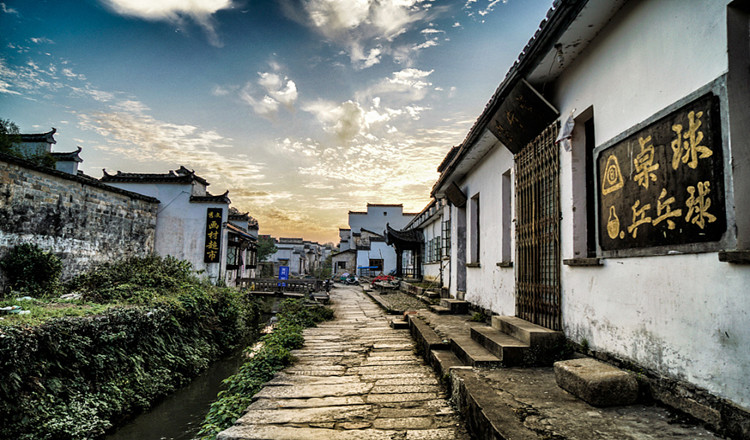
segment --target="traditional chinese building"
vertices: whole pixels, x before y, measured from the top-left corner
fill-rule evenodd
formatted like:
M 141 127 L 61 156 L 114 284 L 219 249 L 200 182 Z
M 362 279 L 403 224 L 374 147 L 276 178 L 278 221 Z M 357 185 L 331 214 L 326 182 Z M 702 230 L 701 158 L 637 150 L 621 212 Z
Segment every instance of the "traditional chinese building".
M 357 275 L 374 275 L 382 273 L 388 274 L 397 270 L 397 257 L 395 249 L 386 243 L 385 235 L 388 224 L 395 229 L 401 229 L 414 217 L 415 213 L 404 213 L 402 204 L 373 204 L 367 203 L 367 211 L 348 211 L 349 228 L 339 230 L 341 241 L 339 246 L 340 254 L 335 256 L 337 266 L 334 266 L 334 273 L 344 270 Z M 354 267 L 344 269 L 340 264 L 341 260 L 346 263 L 352 260 L 350 255 L 354 255 Z M 351 250 L 356 253 L 343 254 L 341 253 Z
M 189 261 L 196 271 L 203 273 L 215 283 L 226 275 L 228 241 L 231 228 L 233 237 L 245 232 L 236 227 L 227 227 L 230 201 L 226 192 L 220 195 L 212 195 L 206 189 L 209 183 L 184 166 L 177 170 L 161 173 L 124 173 L 119 171 L 115 174 L 110 174 L 104 171 L 101 180 L 111 186 L 160 199 L 156 224 L 155 243 L 155 253 L 164 256 L 169 255 Z M 240 247 L 239 240 L 233 240 L 233 249 L 235 241 Z
M 570 340 L 585 345 L 602 358 L 640 368 L 648 378 L 652 395 L 738 438 L 748 436 L 750 401 L 747 373 L 750 369 L 750 300 L 747 295 L 750 276 L 750 140 L 746 134 L 750 121 L 750 7 L 738 1 L 685 2 L 681 1 L 561 0 L 554 5 L 460 145 L 449 151 L 431 195 L 446 206 L 443 217 L 450 225 L 440 240 L 450 240 L 449 293 L 497 314 L 514 315 L 549 328 L 563 330 Z M 431 218 L 428 214 L 417 226 L 428 226 Z
M 227 246 L 226 271 L 225 279 L 228 286 L 237 286 L 237 280 L 241 278 L 254 278 L 256 275 L 257 263 L 257 237 L 258 225 L 257 221 L 246 212 L 242 213 L 234 207 L 230 207 L 229 211 L 227 227 Z

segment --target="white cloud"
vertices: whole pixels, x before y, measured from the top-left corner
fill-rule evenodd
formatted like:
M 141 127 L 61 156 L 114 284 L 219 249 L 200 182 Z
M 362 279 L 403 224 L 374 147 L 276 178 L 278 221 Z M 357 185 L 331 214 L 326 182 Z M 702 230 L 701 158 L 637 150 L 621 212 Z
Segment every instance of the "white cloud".
M 273 72 L 258 72 L 259 77 L 256 83 L 248 82 L 240 92 L 240 98 L 252 107 L 255 113 L 265 117 L 272 118 L 276 115 L 281 105 L 285 106 L 289 111 L 293 110 L 294 104 L 298 97 L 298 93 L 295 82 L 287 77 L 281 74 Z M 280 65 L 273 63 L 272 68 L 276 71 L 281 69 Z
M 213 15 L 220 10 L 228 9 L 234 6 L 232 0 L 161 0 L 157 1 L 151 0 L 100 0 L 115 12 L 121 15 L 130 16 L 153 21 L 165 21 L 173 23 L 182 23 L 187 19 L 191 19 L 203 29 L 212 45 L 219 47 L 223 45 L 216 32 L 216 25 Z
M 313 114 L 323 126 L 325 131 L 335 134 L 342 141 L 347 141 L 365 133 L 365 129 L 367 124 L 364 117 L 365 113 L 360 104 L 351 100 L 338 104 L 328 101 L 320 100 L 303 106 L 302 110 Z
M 479 8 L 475 13 L 474 7 L 478 5 L 477 0 L 467 0 L 464 6 L 468 16 L 472 17 L 476 14 L 483 17 L 487 15 L 493 11 L 496 5 L 502 1 L 503 4 L 507 3 L 507 0 L 487 0 L 487 4 L 483 8 Z M 454 27 L 457 27 L 458 22 Z M 481 22 L 485 22 L 482 19 Z
M 36 44 L 55 44 L 55 42 L 45 37 L 33 37 L 29 40 Z
M 434 70 L 426 71 L 414 68 L 407 68 L 400 71 L 394 72 L 391 77 L 385 78 L 380 81 L 360 94 L 360 97 L 388 95 L 389 99 L 400 103 L 418 101 L 424 99 L 429 91 L 432 83 L 427 80 L 428 76 L 432 74 Z
M 424 0 L 287 0 L 284 5 L 288 15 L 307 25 L 333 43 L 343 47 L 351 62 L 357 68 L 368 68 L 380 62 L 383 55 L 391 54 L 391 44 L 397 38 L 408 31 L 417 23 L 426 20 L 431 4 Z
M 18 15 L 18 11 L 17 10 L 12 8 L 8 8 L 5 3 L 0 3 L 0 11 L 1 9 L 3 13 L 10 14 L 14 14 Z

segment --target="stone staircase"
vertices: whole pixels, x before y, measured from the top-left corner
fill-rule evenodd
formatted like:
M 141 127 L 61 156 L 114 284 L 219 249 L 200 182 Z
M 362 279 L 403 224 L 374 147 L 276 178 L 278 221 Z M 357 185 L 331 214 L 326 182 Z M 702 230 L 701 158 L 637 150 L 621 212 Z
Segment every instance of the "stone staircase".
M 491 327 L 483 323 L 472 322 L 468 314 L 450 314 L 446 312 L 425 310 L 407 316 L 410 330 L 426 360 L 441 374 L 446 374 L 450 367 L 459 365 L 483 368 L 522 366 L 549 366 L 560 357 L 564 340 L 562 332 L 550 330 L 515 317 L 501 316 L 492 316 Z M 460 300 L 445 301 L 442 307 L 451 310 L 451 306 L 462 307 Z

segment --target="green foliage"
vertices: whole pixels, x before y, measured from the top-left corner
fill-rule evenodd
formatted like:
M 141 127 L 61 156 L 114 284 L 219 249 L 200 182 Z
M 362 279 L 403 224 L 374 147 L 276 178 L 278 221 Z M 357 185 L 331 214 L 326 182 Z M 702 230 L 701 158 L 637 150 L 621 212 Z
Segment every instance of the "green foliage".
M 307 307 L 302 300 L 288 300 L 283 301 L 278 316 L 279 320 L 274 332 L 263 337 L 259 349 L 247 352 L 250 359 L 241 366 L 238 373 L 224 380 L 225 389 L 218 394 L 217 399 L 210 407 L 198 436 L 202 440 L 214 440 L 218 433 L 232 425 L 252 402 L 252 398 L 273 375 L 293 362 L 290 350 L 301 348 L 304 342 L 302 332 L 305 327 L 313 326 L 318 322 L 332 318 L 333 313 L 331 309 L 319 306 Z
M 45 251 L 36 244 L 24 243 L 12 248 L 0 261 L 0 269 L 8 280 L 10 287 L 15 290 L 23 290 L 35 295 L 45 295 L 57 285 L 59 277 L 62 271 L 62 261 L 52 253 Z
M 30 156 L 24 156 L 15 145 L 21 141 L 19 130 L 16 124 L 9 120 L 0 119 L 0 153 L 6 154 L 24 159 L 41 166 L 51 168 L 55 167 L 56 161 L 50 153 L 46 153 Z
M 588 354 L 590 346 L 589 342 L 587 338 L 583 338 L 580 344 L 581 352 L 585 354 Z
M 147 408 L 155 401 L 185 384 L 220 356 L 237 347 L 256 326 L 259 317 L 257 305 L 233 289 L 221 289 L 199 281 L 185 270 L 187 264 L 173 259 L 147 258 L 128 262 L 133 266 L 111 265 L 77 279 L 73 284 L 92 298 L 119 297 L 121 305 L 78 302 L 73 308 L 87 307 L 100 312 L 94 316 L 57 317 L 45 319 L 30 325 L 24 322 L 0 326 L 0 404 L 0 438 L 29 439 L 85 439 L 99 437 L 117 421 Z M 33 302 L 33 307 L 61 308 L 51 303 Z M 156 295 L 148 302 L 142 293 L 150 288 Z M 117 287 L 124 284 L 130 286 L 127 290 Z M 119 279 L 107 279 L 108 274 Z
M 487 317 L 484 313 L 480 311 L 481 312 L 475 312 L 472 317 L 471 320 L 471 321 L 476 322 L 485 322 L 487 318 Z
M 265 261 L 269 256 L 275 253 L 278 249 L 275 245 L 274 240 L 269 237 L 262 237 L 262 236 L 258 238 L 257 257 L 258 261 L 261 262 Z
M 175 291 L 197 288 L 206 288 L 193 273 L 191 264 L 187 261 L 179 260 L 173 257 L 148 256 L 140 258 L 134 257 L 123 261 L 105 264 L 90 272 L 79 276 L 70 281 L 66 286 L 67 290 L 80 292 L 85 300 L 100 303 L 119 301 L 135 304 L 147 303 L 161 296 L 172 296 Z
M 14 144 L 20 141 L 19 129 L 16 124 L 9 120 L 4 119 L 0 119 L 0 153 L 9 154 L 19 156 L 18 152 L 14 149 Z

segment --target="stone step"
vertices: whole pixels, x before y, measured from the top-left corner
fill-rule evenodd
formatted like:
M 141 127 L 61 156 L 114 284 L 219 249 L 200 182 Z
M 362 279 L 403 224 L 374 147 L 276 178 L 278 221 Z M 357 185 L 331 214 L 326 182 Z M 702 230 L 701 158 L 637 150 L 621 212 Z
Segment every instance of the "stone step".
M 504 333 L 502 333 L 491 327 L 487 326 L 476 326 L 471 328 L 471 338 L 480 344 L 490 352 L 501 360 L 504 366 L 508 367 L 513 366 L 523 365 L 525 352 L 529 349 L 529 345 Z
M 474 367 L 490 368 L 502 366 L 502 360 L 490 352 L 481 345 L 472 339 L 470 335 L 463 335 L 459 336 L 455 336 L 451 338 L 451 349 L 460 360 L 466 365 Z
M 445 298 L 440 300 L 440 306 L 445 307 L 450 309 L 450 314 L 468 314 L 469 302 L 461 300 L 449 298 Z
M 440 298 L 440 293 L 432 291 L 426 291 L 424 292 L 425 296 L 426 296 L 431 299 L 435 299 Z
M 446 376 L 448 374 L 451 367 L 464 365 L 460 359 L 450 350 L 430 350 L 427 360 L 430 365 L 436 370 L 441 378 Z
M 409 329 L 409 322 L 404 319 L 399 318 L 395 318 L 388 321 L 391 328 L 396 329 Z
M 438 305 L 432 305 L 431 304 L 430 309 L 432 312 L 440 315 L 445 314 L 451 314 L 451 309 L 448 307 L 446 307 Z
M 557 344 L 560 340 L 564 340 L 563 332 L 551 330 L 546 328 L 529 322 L 518 317 L 510 316 L 494 315 L 491 319 L 491 325 L 496 329 L 532 346 L 540 345 L 545 346 L 549 346 Z
M 616 406 L 629 405 L 635 403 L 638 397 L 638 384 L 634 375 L 610 365 L 591 358 L 558 361 L 554 365 L 555 378 L 559 387 L 594 406 Z
M 410 331 L 418 347 L 420 347 L 426 351 L 431 350 L 448 350 L 450 346 L 448 342 L 444 341 L 431 327 L 416 315 L 409 314 L 407 317 L 409 324 Z

